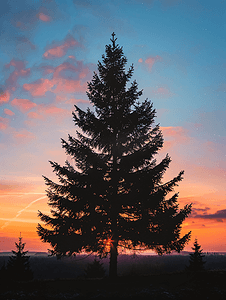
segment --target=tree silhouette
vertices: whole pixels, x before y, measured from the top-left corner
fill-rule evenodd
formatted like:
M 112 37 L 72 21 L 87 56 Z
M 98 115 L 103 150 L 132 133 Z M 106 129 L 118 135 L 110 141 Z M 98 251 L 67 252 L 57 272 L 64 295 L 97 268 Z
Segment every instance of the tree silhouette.
M 204 271 L 204 267 L 205 261 L 203 261 L 203 258 L 206 256 L 202 254 L 202 252 L 201 245 L 198 244 L 197 239 L 195 239 L 194 246 L 193 248 L 192 246 L 192 250 L 194 250 L 194 253 L 188 254 L 190 255 L 189 266 L 187 268 L 188 271 L 196 272 L 199 271 Z
M 23 251 L 26 243 L 22 243 L 22 238 L 20 235 L 19 239 L 19 243 L 15 243 L 17 250 L 17 251 L 12 250 L 13 256 L 10 256 L 8 261 L 7 264 L 7 277 L 12 280 L 19 281 L 25 281 L 32 280 L 33 278 L 33 273 L 31 269 L 30 268 L 29 259 L 30 257 L 25 255 L 29 252 L 27 251 Z
M 85 277 L 88 278 L 101 278 L 105 276 L 105 269 L 104 271 L 103 263 L 99 263 L 101 262 L 99 261 L 95 258 L 93 262 L 89 264 L 88 265 L 85 271 Z
M 81 110 L 76 104 L 73 114 L 74 123 L 80 129 L 76 131 L 76 137 L 68 136 L 68 141 L 62 140 L 62 146 L 73 162 L 66 161 L 64 167 L 53 161 L 49 161 L 60 182 L 56 183 L 44 176 L 49 200 L 48 204 L 52 207 L 51 216 L 39 212 L 40 219 L 45 223 L 47 227 L 38 224 L 38 233 L 42 241 L 50 243 L 53 248 L 50 253 L 58 256 L 75 254 L 84 250 L 88 252 L 93 251 L 102 257 L 110 252 L 110 262 L 109 273 L 110 277 L 117 277 L 117 262 L 118 248 L 123 247 L 130 249 L 154 249 L 160 254 L 182 250 L 190 238 L 190 232 L 180 238 L 181 224 L 191 211 L 191 205 L 187 205 L 179 211 L 177 201 L 178 193 L 166 199 L 167 194 L 173 191 L 178 182 L 182 180 L 183 170 L 179 175 L 168 182 L 163 183 L 162 178 L 171 161 L 169 154 L 159 163 L 153 158 L 163 146 L 163 138 L 159 125 L 153 124 L 156 113 L 152 103 L 147 99 L 141 103 L 137 102 L 143 91 L 139 89 L 135 80 L 127 87 L 134 71 L 133 64 L 126 73 L 125 68 L 127 61 L 122 49 L 117 43 L 113 32 L 110 45 L 106 45 L 106 53 L 102 57 L 102 62 L 98 62 L 98 74 L 94 72 L 93 80 L 88 83 L 88 97 L 94 109 Z

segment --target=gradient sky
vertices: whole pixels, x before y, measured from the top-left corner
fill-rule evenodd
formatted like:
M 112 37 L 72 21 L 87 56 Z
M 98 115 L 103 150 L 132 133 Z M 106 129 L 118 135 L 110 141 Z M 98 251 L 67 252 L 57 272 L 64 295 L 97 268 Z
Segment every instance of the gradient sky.
M 72 117 L 73 105 L 78 104 L 83 110 L 90 105 L 86 96 L 87 82 L 91 80 L 97 64 L 105 50 L 105 45 L 109 44 L 112 31 L 116 33 L 117 41 L 123 48 L 128 61 L 128 68 L 133 62 L 135 69 L 133 79 L 137 80 L 140 89 L 144 91 L 140 101 L 148 98 L 153 102 L 157 112 L 156 122 L 160 124 L 165 141 L 163 149 L 156 158 L 160 159 L 168 152 L 172 160 L 164 180 L 173 179 L 181 170 L 185 171 L 184 178 L 175 191 L 180 193 L 179 202 L 181 207 L 188 203 L 193 203 L 192 215 L 184 221 L 182 234 L 192 230 L 192 238 L 186 249 L 190 251 L 196 237 L 204 251 L 226 251 L 226 116 L 226 43 L 225 39 L 226 27 L 226 0 L 121 0 L 103 1 L 95 0 L 7 0 L 0 3 L 0 79 L 0 251 L 12 251 L 21 231 L 27 250 L 45 251 L 50 246 L 39 241 L 36 231 L 38 210 L 49 212 L 42 174 L 56 181 L 56 179 L 48 160 L 55 161 L 63 165 L 67 158 L 61 146 L 60 138 L 67 139 L 67 133 L 74 135 L 75 129 Z

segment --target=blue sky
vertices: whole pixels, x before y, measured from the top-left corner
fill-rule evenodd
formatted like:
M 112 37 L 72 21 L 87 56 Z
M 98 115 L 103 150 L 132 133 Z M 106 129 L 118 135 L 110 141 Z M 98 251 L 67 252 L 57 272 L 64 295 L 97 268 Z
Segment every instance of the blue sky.
M 97 64 L 105 50 L 105 45 L 109 43 L 112 32 L 116 33 L 117 41 L 123 48 L 128 61 L 128 68 L 133 63 L 135 68 L 133 79 L 136 79 L 143 94 L 140 100 L 150 99 L 157 110 L 156 122 L 160 124 L 165 141 L 160 157 L 168 152 L 173 161 L 165 179 L 170 179 L 181 170 L 185 170 L 185 176 L 178 188 L 181 204 L 193 203 L 193 214 L 184 227 L 185 231 L 193 230 L 193 238 L 198 237 L 207 250 L 226 250 L 226 244 L 221 242 L 220 235 L 225 234 L 225 226 L 222 212 L 226 209 L 226 136 L 225 132 L 226 124 L 226 67 L 225 42 L 226 21 L 226 1 L 165 0 L 145 1 L 131 0 L 111 1 L 49 0 L 35 1 L 28 0 L 10 1 L 0 3 L 0 65 L 1 71 L 0 80 L 0 185 L 2 204 L 0 216 L 1 238 L 7 240 L 3 249 L 9 247 L 9 240 L 19 236 L 19 223 L 31 249 L 42 247 L 36 234 L 37 210 L 48 210 L 42 174 L 54 178 L 48 159 L 63 164 L 66 158 L 60 143 L 60 138 L 66 139 L 68 133 L 74 135 L 75 131 L 71 113 L 75 103 L 85 110 L 89 105 L 86 94 L 87 82 L 91 80 Z M 213 237 L 219 234 L 219 243 L 213 247 Z

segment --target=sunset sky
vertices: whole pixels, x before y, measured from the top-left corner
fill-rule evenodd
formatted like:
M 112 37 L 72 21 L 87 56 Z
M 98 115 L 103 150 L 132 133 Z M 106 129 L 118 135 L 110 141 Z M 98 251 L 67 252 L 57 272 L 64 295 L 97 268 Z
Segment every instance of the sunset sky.
M 151 99 L 157 112 L 156 123 L 160 123 L 165 142 L 162 151 L 155 157 L 160 160 L 168 152 L 172 160 L 164 180 L 169 180 L 178 175 L 181 170 L 185 170 L 184 179 L 174 191 L 179 192 L 179 202 L 181 207 L 188 203 L 193 203 L 192 215 L 184 221 L 182 234 L 192 230 L 192 237 L 185 249 L 190 251 L 196 237 L 204 251 L 226 251 L 226 71 L 226 0 L 101 0 L 7 0 L 0 3 L 0 79 L 0 251 L 11 251 L 21 232 L 28 251 L 46 251 L 50 246 L 41 242 L 35 230 L 39 221 L 37 211 L 49 212 L 42 174 L 55 181 L 56 178 L 48 161 L 55 161 L 63 165 L 67 158 L 61 146 L 61 138 L 67 139 L 68 134 L 75 135 L 75 128 L 72 118 L 73 104 L 85 109 L 90 105 L 86 94 L 87 82 L 92 79 L 93 71 L 97 70 L 97 63 L 105 52 L 105 45 L 109 44 L 112 32 L 116 33 L 117 41 L 123 48 L 129 66 L 134 63 L 134 74 L 132 80 L 136 79 L 143 94 L 140 100 Z

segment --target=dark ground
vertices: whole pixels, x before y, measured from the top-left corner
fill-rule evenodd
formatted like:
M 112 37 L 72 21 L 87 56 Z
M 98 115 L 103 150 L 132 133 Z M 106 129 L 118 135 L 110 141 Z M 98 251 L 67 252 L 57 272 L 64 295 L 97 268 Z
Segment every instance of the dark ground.
M 205 266 L 208 271 L 200 273 L 195 276 L 187 273 L 184 270 L 189 260 L 189 256 L 181 256 L 177 255 L 158 257 L 160 256 L 129 256 L 127 255 L 119 257 L 118 274 L 118 280 L 112 281 L 107 277 L 102 279 L 84 279 L 83 272 L 87 264 L 93 261 L 94 257 L 89 257 L 84 260 L 79 260 L 79 257 L 73 258 L 67 258 L 59 261 L 54 257 L 31 257 L 29 262 L 34 273 L 34 280 L 29 282 L 4 282 L 4 278 L 0 282 L 0 300 L 50 300 L 57 299 L 62 300 L 99 299 L 148 299 L 153 300 L 170 299 L 183 300 L 226 299 L 226 255 L 210 255 L 205 257 L 206 262 Z M 108 276 L 108 259 L 102 259 L 107 274 Z M 0 257 L 0 268 L 4 260 L 7 262 L 6 258 Z
M 75 279 L 35 280 L 25 283 L 26 282 L 10 283 L 1 285 L 0 299 L 3 300 L 46 300 L 57 299 L 61 300 L 100 299 L 149 299 L 153 300 L 170 299 L 192 300 L 201 299 L 212 299 L 216 300 L 221 299 L 226 299 L 226 271 L 207 271 L 209 272 L 199 273 L 196 278 L 183 272 L 144 276 L 128 276 L 120 277 L 114 281 L 110 281 L 109 278 L 97 279 Z

